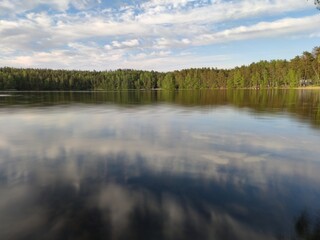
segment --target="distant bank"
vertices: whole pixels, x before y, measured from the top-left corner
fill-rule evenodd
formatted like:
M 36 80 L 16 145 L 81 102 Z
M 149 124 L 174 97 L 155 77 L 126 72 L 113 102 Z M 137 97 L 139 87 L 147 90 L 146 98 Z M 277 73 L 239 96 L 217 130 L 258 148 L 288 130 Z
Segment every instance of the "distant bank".
M 122 69 L 110 71 L 88 71 L 66 70 L 36 69 L 29 68 L 27 69 L 6 67 L 0 68 L 0 91 L 8 90 L 27 91 L 65 91 L 102 90 L 107 91 L 135 89 L 141 90 L 164 89 L 172 90 L 177 89 L 191 89 L 246 88 L 254 89 L 275 88 L 319 88 L 320 84 L 320 47 L 314 47 L 311 52 L 306 51 L 290 60 L 280 60 L 262 61 L 245 66 L 236 67 L 232 69 L 202 68 L 194 68 L 164 73 L 163 72 Z

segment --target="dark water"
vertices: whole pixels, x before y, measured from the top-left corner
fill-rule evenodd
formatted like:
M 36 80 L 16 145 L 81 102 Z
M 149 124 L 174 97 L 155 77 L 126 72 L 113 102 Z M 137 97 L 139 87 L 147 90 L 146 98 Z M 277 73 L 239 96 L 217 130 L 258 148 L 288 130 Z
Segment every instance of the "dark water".
M 320 217 L 320 91 L 271 91 L 195 91 L 167 92 L 51 93 L 0 93 L 0 239 L 192 239 L 238 240 L 266 239 L 319 239 Z

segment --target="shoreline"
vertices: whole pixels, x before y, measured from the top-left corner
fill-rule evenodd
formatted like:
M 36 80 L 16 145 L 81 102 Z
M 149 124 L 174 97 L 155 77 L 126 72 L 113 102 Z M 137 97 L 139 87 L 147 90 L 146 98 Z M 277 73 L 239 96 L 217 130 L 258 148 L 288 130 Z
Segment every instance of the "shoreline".
M 304 89 L 315 90 L 320 89 L 320 86 L 308 86 L 304 87 L 297 87 L 292 89 Z
M 216 88 L 212 88 L 192 89 L 163 89 L 159 88 L 155 89 L 131 89 L 111 90 L 13 90 L 15 89 L 7 90 L 0 90 L 0 93 L 17 92 L 69 92 L 82 92 L 86 93 L 91 92 L 115 92 L 128 91 L 132 92 L 137 91 L 191 91 L 212 90 L 257 90 L 255 91 L 262 90 L 320 90 L 320 86 L 307 86 L 305 87 L 291 87 L 293 88 L 288 87 L 284 87 L 266 88 Z

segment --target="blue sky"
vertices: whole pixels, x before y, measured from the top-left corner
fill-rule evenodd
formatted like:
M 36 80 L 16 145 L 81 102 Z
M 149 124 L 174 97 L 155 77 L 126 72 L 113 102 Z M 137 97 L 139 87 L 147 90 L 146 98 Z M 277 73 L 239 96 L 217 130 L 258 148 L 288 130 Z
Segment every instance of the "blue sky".
M 320 11 L 315 8 L 312 0 L 201 0 L 74 0 L 0 0 L 0 66 L 28 67 L 62 69 L 105 70 L 123 68 L 165 71 L 193 67 L 219 67 L 228 68 L 261 60 L 280 59 L 290 59 L 306 50 L 311 51 L 313 47 L 320 46 Z

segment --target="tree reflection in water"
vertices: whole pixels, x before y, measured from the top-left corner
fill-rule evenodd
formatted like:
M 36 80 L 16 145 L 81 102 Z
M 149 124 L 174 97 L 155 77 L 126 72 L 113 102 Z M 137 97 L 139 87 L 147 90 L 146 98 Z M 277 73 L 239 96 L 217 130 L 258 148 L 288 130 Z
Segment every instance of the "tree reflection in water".
M 298 239 L 309 240 L 319 240 L 320 238 L 320 212 L 310 214 L 306 211 L 303 211 L 300 215 L 295 222 L 295 231 L 298 238 Z

